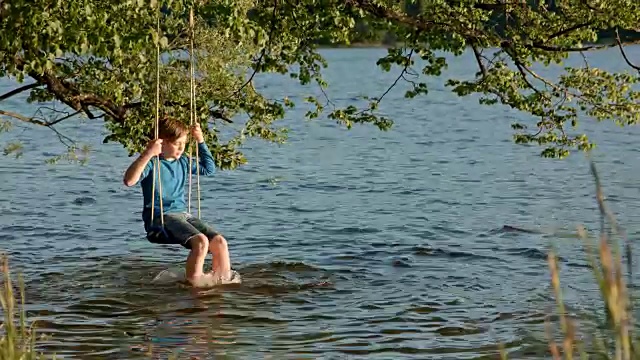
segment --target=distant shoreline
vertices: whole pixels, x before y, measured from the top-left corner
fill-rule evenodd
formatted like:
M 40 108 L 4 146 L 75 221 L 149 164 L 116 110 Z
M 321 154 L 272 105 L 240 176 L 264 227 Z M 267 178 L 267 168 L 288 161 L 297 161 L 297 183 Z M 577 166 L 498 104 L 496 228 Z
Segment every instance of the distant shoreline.
M 318 48 L 323 49 L 341 49 L 362 48 L 362 49 L 369 48 L 390 48 L 396 45 L 390 44 L 385 44 L 381 42 L 379 43 L 371 42 L 373 43 L 363 43 L 341 44 L 322 44 L 318 45 Z
M 401 43 L 392 44 L 381 42 L 357 42 L 359 43 L 345 44 L 319 44 L 317 47 L 320 49 L 379 49 L 390 48 L 401 45 Z M 609 37 L 604 37 L 595 42 L 585 42 L 582 46 L 607 45 L 611 45 L 615 43 L 615 38 Z M 624 46 L 636 45 L 640 45 L 640 44 L 628 44 Z

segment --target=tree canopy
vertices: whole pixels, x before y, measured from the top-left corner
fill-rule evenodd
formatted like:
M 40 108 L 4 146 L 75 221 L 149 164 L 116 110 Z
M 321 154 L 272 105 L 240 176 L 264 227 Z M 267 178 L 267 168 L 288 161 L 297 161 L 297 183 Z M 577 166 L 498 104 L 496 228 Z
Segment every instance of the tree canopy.
M 381 31 L 392 35 L 396 42 L 376 64 L 385 72 L 396 66 L 401 70 L 397 81 L 408 81 L 412 88 L 404 95 L 409 98 L 429 93 L 425 82 L 414 82 L 406 76 L 419 58 L 425 64 L 421 70 L 424 75 L 442 75 L 448 64 L 442 53 L 460 55 L 470 48 L 478 63 L 466 79 L 449 78 L 445 84 L 458 95 L 481 94 L 481 103 L 506 105 L 531 115 L 531 123 L 513 123 L 515 143 L 540 143 L 543 157 L 564 157 L 573 149 L 585 150 L 593 147 L 585 135 L 568 135 L 566 129 L 583 116 L 629 125 L 639 121 L 638 84 L 640 68 L 628 59 L 623 47 L 633 39 L 619 34 L 634 34 L 640 20 L 640 4 L 635 0 L 592 1 L 588 0 L 279 0 L 264 1 L 240 0 L 195 1 L 191 0 L 131 0 L 105 1 L 0 0 L 0 76 L 16 79 L 20 86 L 0 96 L 1 129 L 7 130 L 14 120 L 54 129 L 60 123 L 81 116 L 104 123 L 108 133 L 104 141 L 119 142 L 131 153 L 142 150 L 153 130 L 156 106 L 156 84 L 160 87 L 160 113 L 189 120 L 190 98 L 190 33 L 189 12 L 193 7 L 195 18 L 193 43 L 195 64 L 196 113 L 219 166 L 231 169 L 247 161 L 238 146 L 250 136 L 278 143 L 286 139 L 286 129 L 276 127 L 288 108 L 296 105 L 287 99 L 269 99 L 252 85 L 252 78 L 261 71 L 287 74 L 303 84 L 326 85 L 321 73 L 328 64 L 318 51 L 321 44 L 348 44 L 375 38 Z M 630 67 L 623 73 L 612 73 L 590 66 L 567 68 L 558 79 L 546 79 L 532 69 L 533 63 L 561 63 L 570 53 L 591 51 L 614 46 Z M 325 109 L 324 100 L 312 97 L 305 99 L 316 107 L 306 115 L 313 118 L 325 115 L 347 127 L 367 123 L 384 130 L 391 128 L 394 119 L 379 115 L 377 108 L 384 95 L 370 98 L 369 106 Z M 34 110 L 30 115 L 6 107 L 7 99 L 26 92 Z M 233 123 L 238 134 L 226 142 L 219 139 L 220 127 Z M 54 102 L 65 105 L 68 110 L 43 111 L 40 105 Z M 614 34 L 609 42 L 601 41 L 604 34 Z M 5 152 L 18 149 L 18 145 L 10 144 Z M 161 62 L 156 61 L 158 46 L 161 52 Z

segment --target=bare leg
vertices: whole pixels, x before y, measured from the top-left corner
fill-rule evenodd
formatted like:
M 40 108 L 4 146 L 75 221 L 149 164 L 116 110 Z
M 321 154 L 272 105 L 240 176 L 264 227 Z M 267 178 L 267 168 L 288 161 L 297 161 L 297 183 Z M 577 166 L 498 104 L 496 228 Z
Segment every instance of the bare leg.
M 193 284 L 199 278 L 203 276 L 204 264 L 207 254 L 207 250 L 209 247 L 209 241 L 203 233 L 192 237 L 190 241 L 191 245 L 191 250 L 187 258 L 186 269 L 186 280 Z
M 229 276 L 231 268 L 230 263 L 230 259 L 227 242 L 225 238 L 221 235 L 217 235 L 209 240 L 208 247 L 209 252 L 211 252 L 212 256 L 212 272 L 220 276 L 225 277 Z

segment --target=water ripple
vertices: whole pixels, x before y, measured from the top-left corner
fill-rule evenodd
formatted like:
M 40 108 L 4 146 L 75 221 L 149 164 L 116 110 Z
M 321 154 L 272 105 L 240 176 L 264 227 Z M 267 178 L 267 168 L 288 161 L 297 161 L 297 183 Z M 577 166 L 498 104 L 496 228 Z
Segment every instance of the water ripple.
M 553 242 L 560 256 L 567 309 L 580 318 L 581 326 L 597 326 L 593 316 L 603 311 L 574 225 L 584 223 L 589 230 L 600 228 L 588 166 L 579 155 L 562 161 L 539 158 L 537 148 L 513 145 L 509 124 L 517 115 L 508 109 L 478 105 L 476 100 L 457 97 L 437 81 L 430 82 L 430 95 L 411 103 L 402 98 L 403 91 L 388 93 L 379 110 L 395 117 L 394 129 L 386 133 L 369 126 L 356 126 L 347 132 L 333 121 L 302 122 L 305 110 L 298 108 L 282 124 L 291 128 L 289 143 L 281 146 L 249 141 L 244 149 L 251 161 L 239 170 L 201 179 L 201 215 L 228 239 L 233 265 L 244 282 L 204 291 L 191 290 L 177 283 L 151 283 L 162 270 L 181 271 L 188 252 L 179 247 L 157 246 L 146 242 L 140 222 L 140 189 L 122 187 L 121 174 L 132 159 L 118 144 L 102 144 L 102 122 L 60 124 L 59 131 L 90 143 L 95 149 L 87 166 L 43 164 L 42 154 L 58 154 L 64 147 L 45 129 L 5 133 L 25 141 L 25 155 L 19 159 L 5 158 L 1 164 L 0 246 L 10 257 L 13 271 L 24 274 L 29 316 L 39 321 L 39 330 L 51 336 L 38 343 L 39 348 L 69 359 L 145 359 L 150 345 L 158 359 L 176 352 L 180 358 L 287 359 L 291 358 L 442 359 L 495 359 L 501 342 L 512 359 L 546 358 L 545 313 L 554 305 L 546 257 Z M 637 130 L 599 124 L 595 129 L 587 122 L 583 125 L 600 146 L 594 156 L 602 165 L 607 194 L 622 224 L 638 224 L 638 168 L 635 164 Z M 323 50 L 331 65 L 326 74 L 331 98 L 341 107 L 345 101 L 383 92 L 397 75 L 377 72 L 372 77 L 366 66 L 385 54 L 385 49 Z M 283 78 L 266 74 L 255 79 L 257 88 L 266 88 L 270 98 L 305 98 L 312 89 L 300 88 Z M 464 76 L 475 62 L 472 52 L 449 62 L 451 76 Z M 0 89 L 7 92 L 16 85 L 2 79 Z M 604 57 L 589 62 L 604 65 L 611 63 Z M 566 61 L 583 64 L 581 55 Z M 631 227 L 630 237 L 640 233 Z

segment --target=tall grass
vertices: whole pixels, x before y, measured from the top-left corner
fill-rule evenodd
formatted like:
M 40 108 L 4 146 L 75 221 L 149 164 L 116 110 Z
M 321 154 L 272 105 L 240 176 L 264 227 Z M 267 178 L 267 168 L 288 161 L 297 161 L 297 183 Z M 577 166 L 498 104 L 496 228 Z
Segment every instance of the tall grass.
M 603 302 L 605 318 L 600 327 L 589 337 L 583 332 L 579 339 L 576 321 L 567 314 L 561 290 L 557 256 L 554 250 L 550 251 L 547 258 L 551 277 L 551 283 L 556 300 L 561 334 L 560 344 L 553 335 L 550 321 L 545 322 L 549 341 L 549 350 L 553 359 L 591 358 L 625 360 L 640 358 L 640 355 L 636 349 L 636 339 L 633 334 L 633 302 L 624 276 L 623 263 L 620 248 L 624 247 L 625 252 L 628 281 L 632 281 L 633 258 L 631 245 L 624 232 L 618 225 L 613 215 L 606 205 L 600 179 L 594 163 L 591 161 L 591 172 L 595 181 L 596 200 L 600 211 L 600 229 L 599 240 L 594 241 L 582 226 L 578 226 L 578 235 L 583 241 L 588 262 L 600 291 L 600 295 Z M 623 240 L 623 245 L 618 241 Z
M 27 325 L 25 306 L 24 283 L 21 276 L 18 277 L 18 286 L 20 294 L 19 304 L 14 294 L 13 282 L 10 274 L 8 260 L 7 256 L 3 254 L 0 258 L 0 268 L 3 274 L 2 279 L 3 279 L 2 290 L 0 293 L 0 302 L 2 306 L 4 321 L 0 327 L 0 331 L 3 335 L 0 339 L 0 359 L 5 360 L 30 360 L 43 359 L 44 355 L 35 351 L 36 335 L 34 323 Z M 16 314 L 19 318 L 16 322 Z
M 632 317 L 633 303 L 624 276 L 619 242 L 615 239 L 621 237 L 624 241 L 628 281 L 632 281 L 632 256 L 631 245 L 626 236 L 616 223 L 615 218 L 606 206 L 600 180 L 594 164 L 591 162 L 591 171 L 595 180 L 596 196 L 601 218 L 601 226 L 599 238 L 597 242 L 590 238 L 583 227 L 578 227 L 578 233 L 584 244 L 587 259 L 599 288 L 605 315 L 602 324 L 588 338 L 585 330 L 580 333 L 575 320 L 567 314 L 562 294 L 558 262 L 555 249 L 550 251 L 547 259 L 550 272 L 550 280 L 557 305 L 557 317 L 560 333 L 555 336 L 550 319 L 545 322 L 548 338 L 548 354 L 554 359 L 610 359 L 621 360 L 640 359 L 640 355 L 636 349 L 636 339 L 633 333 L 633 324 Z M 19 276 L 20 302 L 16 303 L 7 257 L 3 255 L 0 259 L 4 282 L 0 296 L 5 321 L 0 327 L 0 360 L 23 360 L 44 359 L 43 355 L 35 352 L 36 334 L 34 324 L 27 325 L 25 309 L 24 284 Z M 500 346 L 500 352 L 503 359 L 507 358 L 505 349 Z M 152 346 L 148 346 L 147 356 L 152 356 Z

